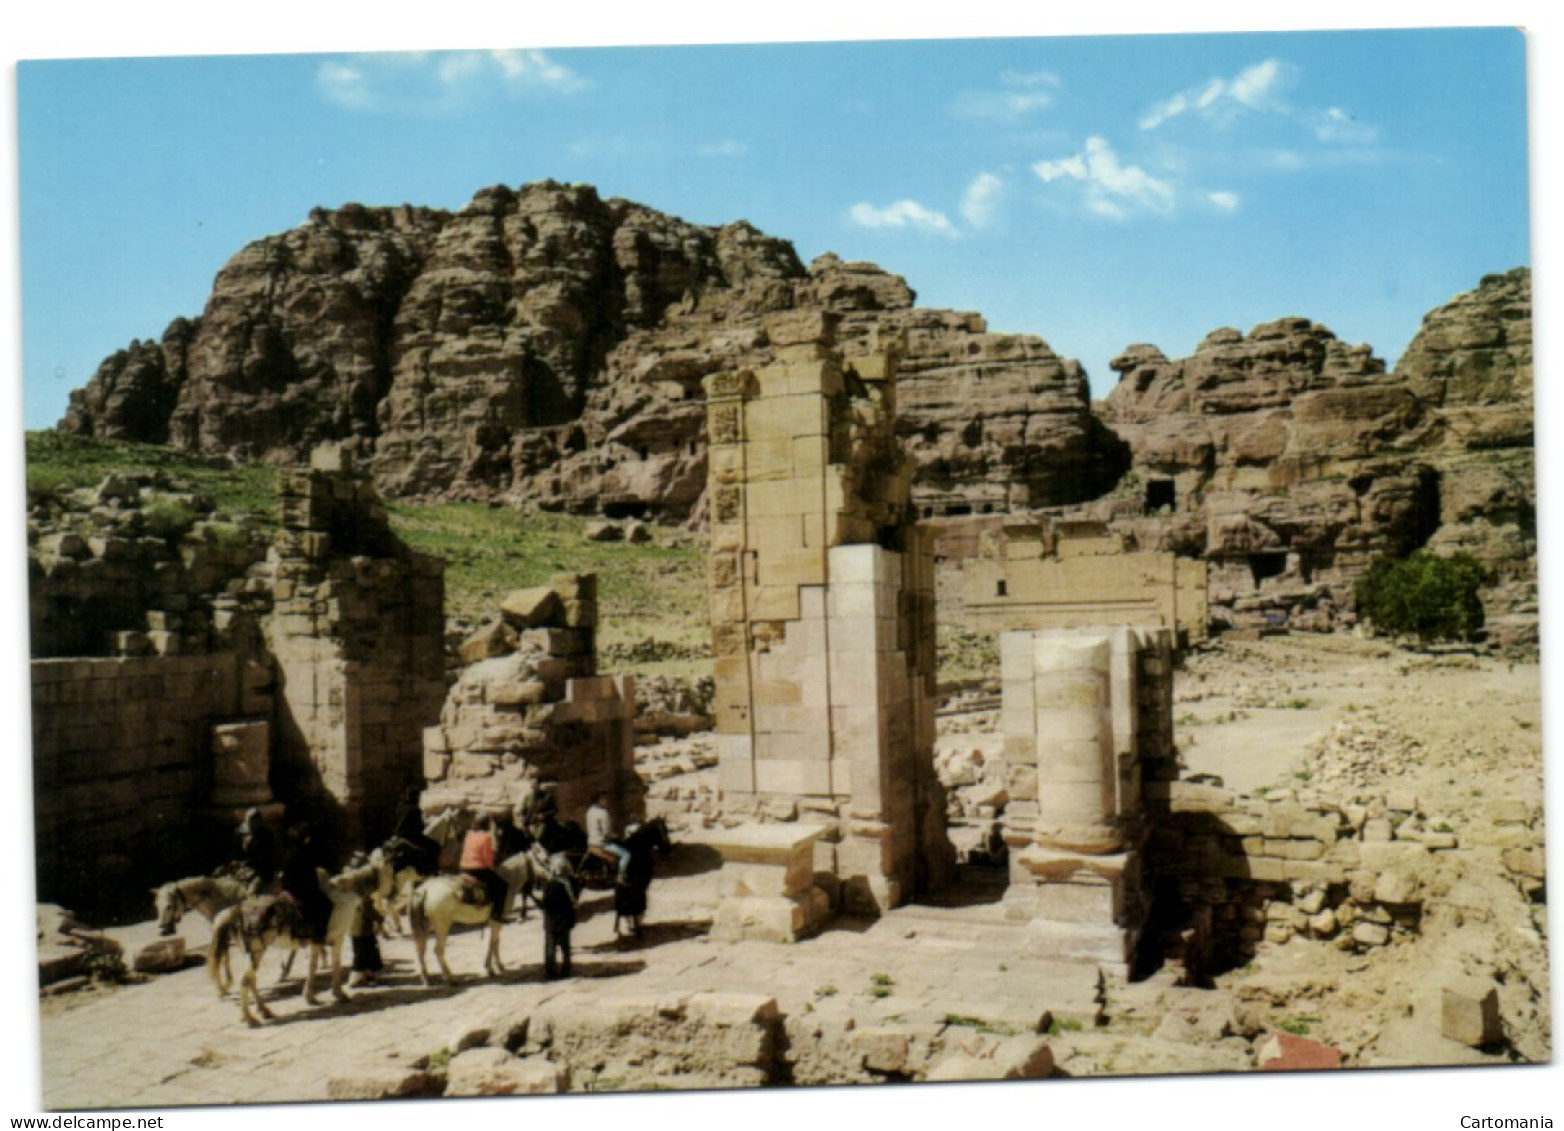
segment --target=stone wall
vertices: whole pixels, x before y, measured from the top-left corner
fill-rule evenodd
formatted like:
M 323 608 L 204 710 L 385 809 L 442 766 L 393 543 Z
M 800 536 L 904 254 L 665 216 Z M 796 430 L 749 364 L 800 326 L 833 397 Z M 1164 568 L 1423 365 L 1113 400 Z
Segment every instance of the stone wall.
M 1147 853 L 1150 881 L 1157 894 L 1163 946 L 1169 963 L 1194 982 L 1210 968 L 1230 965 L 1251 956 L 1261 941 L 1283 943 L 1295 935 L 1331 940 L 1342 949 L 1359 950 L 1386 944 L 1399 934 L 1417 931 L 1432 854 L 1458 848 L 1459 835 L 1440 820 L 1429 820 L 1409 793 L 1366 794 L 1344 803 L 1275 788 L 1250 797 L 1205 781 L 1148 783 L 1145 800 L 1153 822 Z
M 1102 523 L 1047 521 L 1039 523 L 1006 523 L 982 542 L 979 557 L 954 564 L 960 581 L 950 588 L 956 605 L 945 615 L 978 632 L 1118 625 L 1172 629 L 1184 645 L 1208 638 L 1207 563 L 1166 552 L 1128 550 L 1123 537 Z
M 341 450 L 328 448 L 317 451 L 310 469 L 285 472 L 280 480 L 284 529 L 275 540 L 266 569 L 275 608 L 262 627 L 277 670 L 277 764 L 288 782 L 287 799 L 322 816 L 352 845 L 382 836 L 402 789 L 422 779 L 421 729 L 437 716 L 445 694 L 444 663 L 443 561 L 408 551 L 394 536 L 372 483 Z
M 237 607 L 256 595 L 246 592 L 247 571 L 264 557 L 268 540 L 252 522 L 233 522 L 207 498 L 159 472 L 111 474 L 94 488 L 33 492 L 28 501 L 29 624 L 33 657 L 62 657 L 199 653 L 232 646 L 220 637 L 228 621 L 218 611 Z
M 233 823 L 246 806 L 317 819 L 328 851 L 378 837 L 401 789 L 422 779 L 421 729 L 437 718 L 444 691 L 442 563 L 412 553 L 394 537 L 372 485 L 338 451 L 318 452 L 315 467 L 281 473 L 283 530 L 270 537 L 255 520 L 232 520 L 201 495 L 158 472 L 111 475 L 94 489 L 37 492 L 29 511 L 30 622 L 35 655 L 74 652 L 76 659 L 34 659 L 34 731 L 40 891 L 84 909 L 99 904 L 103 883 L 70 886 L 81 867 L 149 882 L 177 871 L 209 868 L 226 858 Z
M 214 726 L 243 718 L 265 718 L 271 711 L 270 697 L 243 684 L 240 659 L 232 652 L 211 655 L 33 661 L 32 668 L 33 770 L 39 896 L 72 906 L 99 905 L 116 884 L 143 891 L 143 882 L 195 870 L 231 829 L 211 813 L 213 774 L 211 755 Z

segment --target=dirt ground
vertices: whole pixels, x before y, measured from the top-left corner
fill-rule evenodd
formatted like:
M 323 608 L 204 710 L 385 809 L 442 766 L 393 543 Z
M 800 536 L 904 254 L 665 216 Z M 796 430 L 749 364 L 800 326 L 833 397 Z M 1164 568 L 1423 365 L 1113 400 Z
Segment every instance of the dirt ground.
M 1121 1002 L 1109 1008 L 1109 1029 L 1055 1049 L 1061 1068 L 1079 1071 L 1152 1072 L 1163 1051 L 1147 1047 L 1138 1061 L 1133 1043 L 1115 1051 L 1114 1031 L 1174 1039 L 1206 1051 L 1259 1042 L 1274 1029 L 1305 1035 L 1342 1051 L 1347 1066 L 1375 1066 L 1548 1060 L 1551 1046 L 1545 905 L 1522 894 L 1525 881 L 1506 866 L 1503 854 L 1542 846 L 1543 769 L 1539 667 L 1461 653 L 1421 655 L 1353 637 L 1297 635 L 1211 645 L 1188 656 L 1175 681 L 1175 732 L 1186 775 L 1211 773 L 1241 793 L 1277 786 L 1343 803 L 1369 793 L 1411 794 L 1424 829 L 1454 829 L 1461 847 L 1430 855 L 1421 932 L 1410 939 L 1358 954 L 1299 935 L 1281 945 L 1263 944 L 1252 962 L 1218 977 L 1214 991 L 1161 988 L 1157 978 L 1125 988 Z M 1478 1051 L 1441 1036 L 1441 987 L 1460 974 L 1498 983 L 1506 1043 Z

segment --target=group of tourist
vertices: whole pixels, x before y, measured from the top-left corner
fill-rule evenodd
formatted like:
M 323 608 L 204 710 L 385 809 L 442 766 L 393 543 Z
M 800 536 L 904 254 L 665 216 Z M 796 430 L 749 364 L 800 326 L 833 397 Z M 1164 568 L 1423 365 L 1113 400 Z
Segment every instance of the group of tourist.
M 280 890 L 297 904 L 307 937 L 324 938 L 333 904 L 318 881 L 317 869 L 327 867 L 305 820 L 289 823 L 280 843 L 258 808 L 249 808 L 235 831 L 234 862 L 230 867 L 256 890 Z M 566 839 L 554 791 L 531 772 L 524 778 L 522 797 L 512 810 L 510 825 L 540 854 L 541 889 L 536 898 L 543 912 L 545 973 L 547 977 L 570 976 L 570 934 L 575 924 L 580 889 L 564 851 Z M 481 885 L 494 922 L 504 922 L 509 884 L 495 868 L 506 853 L 504 821 L 483 812 L 463 837 L 457 868 Z M 385 966 L 377 942 L 383 916 L 367 895 L 360 901 L 350 933 L 354 987 L 376 982 Z M 409 786 L 393 817 L 391 839 L 404 841 L 419 858 L 416 868 L 423 876 L 438 872 L 441 847 L 426 831 L 417 786 Z M 586 814 L 586 853 L 613 866 L 619 883 L 624 883 L 632 855 L 615 838 L 607 791 L 598 792 Z M 349 861 L 349 872 L 368 866 L 368 853 L 360 851 Z

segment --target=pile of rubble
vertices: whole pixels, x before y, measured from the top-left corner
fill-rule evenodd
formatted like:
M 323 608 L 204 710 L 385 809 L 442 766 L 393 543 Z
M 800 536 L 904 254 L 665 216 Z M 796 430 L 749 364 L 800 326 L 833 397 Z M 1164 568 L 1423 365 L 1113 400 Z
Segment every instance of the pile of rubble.
M 264 558 L 271 540 L 255 517 L 232 518 L 218 509 L 212 499 L 164 472 L 114 473 L 92 488 L 32 492 L 27 525 L 33 657 L 203 653 L 218 646 L 234 605 L 266 595 L 266 585 L 246 573 Z

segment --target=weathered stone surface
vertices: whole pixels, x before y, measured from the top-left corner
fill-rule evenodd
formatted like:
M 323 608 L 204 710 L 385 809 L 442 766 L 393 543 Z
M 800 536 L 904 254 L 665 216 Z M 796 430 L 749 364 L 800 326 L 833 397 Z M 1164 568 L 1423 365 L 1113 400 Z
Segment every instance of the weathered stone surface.
M 1474 978 L 1459 978 L 1441 986 L 1441 1029 L 1446 1037 L 1471 1047 L 1478 1047 L 1496 1042 L 1504 1038 L 1497 989 L 1493 982 Z
M 1341 1052 L 1316 1041 L 1286 1033 L 1274 1032 L 1262 1044 L 1258 1053 L 1261 1071 L 1301 1071 L 1341 1068 Z
M 179 969 L 184 965 L 186 959 L 185 940 L 181 937 L 175 936 L 170 938 L 156 940 L 145 944 L 136 949 L 131 960 L 132 969 L 140 973 L 161 973 Z
M 519 1058 L 501 1048 L 471 1048 L 456 1055 L 448 1066 L 445 1096 L 483 1096 L 556 1094 L 569 1089 L 570 1069 L 539 1057 Z
M 1525 641 L 1535 609 L 1535 491 L 1532 461 L 1532 379 L 1529 270 L 1494 277 L 1432 312 L 1393 373 L 1366 345 L 1347 346 L 1324 327 L 1298 317 L 1262 324 L 1246 335 L 1230 328 L 1210 333 L 1187 359 L 1170 360 L 1152 345 L 1131 346 L 1111 363 L 1121 378 L 1105 404 L 1105 420 L 1130 445 L 1135 478 L 1089 511 L 1135 537 L 1138 544 L 1203 556 L 1210 562 L 1212 616 L 1228 626 L 1284 621 L 1300 628 L 1331 628 L 1351 616 L 1352 584 L 1375 554 L 1400 555 L 1425 546 L 1439 553 L 1470 552 L 1494 574 L 1484 599 L 1490 618 L 1504 623 L 1502 643 Z
M 906 338 L 900 431 L 918 459 L 929 506 L 981 508 L 1079 501 L 1118 479 L 1124 449 L 1091 415 L 1084 372 L 1036 338 L 989 333 L 978 315 L 917 309 L 906 282 L 872 265 L 823 256 L 806 270 L 791 246 L 740 222 L 717 228 L 696 226 L 621 199 L 602 200 L 591 186 L 545 183 L 483 189 L 458 213 L 414 207 L 317 209 L 301 227 L 251 243 L 221 269 L 202 318 L 173 322 L 160 345 L 137 343 L 108 359 L 72 401 L 61 430 L 286 461 L 329 439 L 372 461 L 380 487 L 388 493 L 490 498 L 620 516 L 650 513 L 679 519 L 698 512 L 706 481 L 702 377 L 765 363 L 800 347 L 797 326 L 768 337 L 765 315 L 795 312 L 806 331 L 826 311 L 843 316 L 839 339 L 848 354 L 874 353 L 881 336 Z
M 327 1081 L 327 1097 L 334 1100 L 374 1100 L 441 1095 L 445 1085 L 444 1074 L 408 1067 L 386 1067 L 374 1065 L 333 1075 Z

